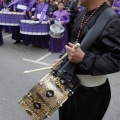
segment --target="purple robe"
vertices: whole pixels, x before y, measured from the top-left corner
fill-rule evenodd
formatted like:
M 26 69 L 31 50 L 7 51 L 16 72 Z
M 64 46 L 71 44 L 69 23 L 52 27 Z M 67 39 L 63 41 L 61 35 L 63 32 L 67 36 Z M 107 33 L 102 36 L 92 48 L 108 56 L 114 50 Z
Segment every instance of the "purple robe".
M 63 25 L 65 28 L 64 36 L 63 37 L 58 39 L 59 38 L 52 38 L 51 36 L 49 44 L 49 49 L 52 53 L 55 52 L 59 52 L 64 53 L 65 49 L 65 46 L 68 42 L 68 35 L 67 31 L 66 24 L 68 24 L 70 20 L 69 18 L 69 14 L 65 11 L 67 10 L 61 10 L 63 11 L 58 10 L 54 12 L 52 18 L 54 18 L 58 20 L 59 18 L 61 22 L 62 20 L 63 24 Z
M 46 48 L 48 48 L 49 35 L 33 35 L 32 40 L 32 45 L 39 47 Z M 48 3 L 42 4 L 39 3 L 39 5 L 38 3 L 35 9 L 35 15 L 34 13 L 35 18 L 37 18 L 37 14 L 40 14 L 42 12 L 45 5 L 46 4 Z M 46 15 L 45 19 L 43 19 L 44 21 L 48 20 L 49 16 L 49 6 L 46 12 L 45 11 Z
M 0 0 L 0 5 L 2 5 L 2 0 Z
M 22 39 L 24 44 L 27 46 L 31 43 L 32 39 L 32 35 L 30 35 L 22 34 Z M 30 2 L 32 6 L 32 8 L 37 4 L 37 0 L 33 0 Z
M 118 10 L 115 10 L 116 13 L 120 14 L 120 0 L 114 0 L 113 6 L 116 7 L 118 7 Z
M 18 12 L 22 12 L 25 10 L 17 9 L 17 5 L 19 4 L 27 6 L 26 13 L 27 11 L 26 15 L 26 19 L 30 19 L 28 13 L 32 8 L 34 4 L 35 1 L 36 3 L 36 0 L 15 0 L 7 7 L 11 7 L 13 4 L 13 8 Z M 23 42 L 26 43 L 26 41 L 29 42 L 25 39 L 27 38 L 25 35 L 25 38 L 23 34 L 22 36 L 20 33 L 20 27 L 18 26 L 14 26 L 13 28 L 12 35 L 12 39 L 19 41 L 22 39 L 23 39 Z
M 13 4 L 13 8 L 18 11 L 20 12 L 23 12 L 23 10 L 19 10 L 21 9 L 18 10 L 17 7 L 18 3 L 19 4 L 27 6 L 26 12 L 29 12 L 32 8 L 34 4 L 35 1 L 36 3 L 36 0 L 14 0 L 13 2 L 8 5 L 8 7 L 11 7 Z
M 4 26 L 4 32 L 12 33 L 12 26 Z M 13 6 L 8 7 L 10 8 L 10 12 L 11 10 L 12 12 Z M 11 2 L 10 2 L 6 4 L 6 8 L 8 4 L 11 4 Z
M 37 14 L 41 14 L 43 10 L 44 6 L 45 8 L 46 3 L 44 4 L 37 4 L 36 9 L 35 7 L 35 12 L 34 16 L 37 20 Z M 44 20 L 44 21 L 48 20 L 49 16 L 49 7 L 46 12 L 46 16 Z
M 3 8 L 3 6 L 4 2 L 3 4 L 2 0 L 0 0 L 0 12 Z
M 0 26 L 0 45 L 4 44 L 3 43 L 3 39 L 1 30 L 2 26 Z

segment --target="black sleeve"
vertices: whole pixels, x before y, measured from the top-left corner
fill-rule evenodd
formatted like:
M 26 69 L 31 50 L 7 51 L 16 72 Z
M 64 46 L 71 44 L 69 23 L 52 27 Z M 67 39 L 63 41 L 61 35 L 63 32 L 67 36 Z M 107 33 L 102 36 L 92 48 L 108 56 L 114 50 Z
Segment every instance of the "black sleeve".
M 99 47 L 95 49 L 98 51 L 102 51 L 102 54 L 97 54 L 94 49 L 93 51 L 92 48 L 88 51 L 85 51 L 86 54 L 85 55 L 83 60 L 81 64 L 80 63 L 75 71 L 75 73 L 80 74 L 99 75 L 101 75 L 114 73 L 120 71 L 120 16 L 116 15 L 114 16 L 112 16 L 112 17 L 109 21 L 105 28 L 101 34 L 98 40 L 96 41 L 99 46 Z M 94 46 L 95 45 L 91 46 L 94 47 Z

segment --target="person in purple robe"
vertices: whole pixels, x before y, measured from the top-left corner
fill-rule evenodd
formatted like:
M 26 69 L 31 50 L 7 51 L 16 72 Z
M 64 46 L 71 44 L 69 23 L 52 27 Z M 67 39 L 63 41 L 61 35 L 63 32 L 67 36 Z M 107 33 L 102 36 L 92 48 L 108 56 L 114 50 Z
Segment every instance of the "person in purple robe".
M 49 4 L 44 1 L 46 0 L 38 0 L 39 3 L 37 5 L 35 9 L 35 13 L 34 16 L 35 20 L 36 20 L 40 19 L 36 16 L 39 14 L 41 14 L 42 17 L 42 13 L 44 13 L 44 17 L 45 16 L 43 20 L 46 21 L 48 20 L 49 16 Z M 45 13 L 44 10 L 43 9 L 45 9 Z M 42 18 L 41 16 L 40 20 Z
M 60 20 L 65 29 L 64 34 L 62 38 L 55 38 L 51 37 L 50 39 L 49 46 L 49 51 L 53 52 L 51 53 L 58 52 L 64 53 L 65 49 L 65 46 L 68 42 L 68 35 L 67 31 L 66 24 L 68 24 L 70 20 L 68 12 L 65 10 L 63 10 L 64 6 L 64 3 L 63 2 L 59 2 L 58 5 L 58 10 L 54 12 L 52 18 L 51 18 L 54 23 L 56 19 L 57 20 Z
M 49 3 L 50 7 L 49 8 L 50 17 L 52 17 L 54 10 L 55 12 L 58 8 L 56 4 L 55 3 L 54 4 L 55 0 L 50 0 Z
M 38 0 L 33 0 L 33 6 L 30 12 L 29 13 L 30 19 L 34 14 L 34 12 L 36 7 L 38 3 Z
M 48 21 L 49 17 L 49 5 L 46 1 L 45 3 L 45 0 L 38 0 L 38 3 L 35 9 L 35 13 L 33 19 L 35 20 L 39 20 L 40 24 L 42 21 Z M 33 46 L 41 47 L 44 48 L 48 48 L 49 35 L 33 35 L 32 40 L 32 42 L 31 42 Z M 38 17 L 38 14 L 42 15 Z M 46 28 L 42 28 L 40 29 L 44 29 Z
M 120 0 L 114 0 L 112 7 L 115 11 L 117 13 L 120 15 Z
M 15 0 L 6 7 L 10 7 L 13 6 L 13 10 L 16 12 L 24 12 L 26 15 L 26 19 L 29 19 L 29 12 L 32 8 L 33 4 L 33 0 Z M 25 38 L 25 39 L 27 38 L 23 36 L 25 35 L 21 35 L 20 32 L 20 27 L 18 26 L 14 26 L 12 32 L 12 39 L 17 40 L 13 43 L 16 44 L 22 42 L 20 40 Z M 21 5 L 27 6 L 27 9 L 25 10 L 22 8 L 18 7 L 19 3 Z
M 3 0 L 0 0 L 0 12 L 3 8 Z
M 2 26 L 0 26 L 0 45 L 4 44 L 3 43 L 3 39 L 1 30 L 2 28 Z
M 32 35 L 22 34 L 22 38 L 23 42 L 25 45 L 26 46 L 27 46 L 31 43 L 32 39 Z M 26 19 L 30 19 L 31 16 L 30 16 L 32 9 L 36 6 L 37 2 L 37 0 L 32 0 L 30 3 L 31 8 L 29 10 L 27 13 L 28 18 Z

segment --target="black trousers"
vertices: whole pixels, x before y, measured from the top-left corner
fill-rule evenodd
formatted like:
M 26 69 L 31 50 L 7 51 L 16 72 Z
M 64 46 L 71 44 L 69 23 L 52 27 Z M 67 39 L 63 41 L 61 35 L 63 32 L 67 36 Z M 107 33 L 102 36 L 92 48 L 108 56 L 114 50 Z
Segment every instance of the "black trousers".
M 62 107 L 59 108 L 59 120 L 102 120 L 103 117 L 106 112 L 107 109 L 110 101 L 111 95 L 110 86 L 108 80 L 104 83 L 104 84 L 97 87 L 85 87 L 80 85 L 79 87 L 71 97 L 64 103 Z
M 18 26 L 13 26 L 12 35 L 12 39 L 19 41 L 22 39 L 22 36 L 20 32 L 20 27 Z
M 0 26 L 0 45 L 4 44 L 3 43 L 3 39 L 1 30 L 2 26 Z

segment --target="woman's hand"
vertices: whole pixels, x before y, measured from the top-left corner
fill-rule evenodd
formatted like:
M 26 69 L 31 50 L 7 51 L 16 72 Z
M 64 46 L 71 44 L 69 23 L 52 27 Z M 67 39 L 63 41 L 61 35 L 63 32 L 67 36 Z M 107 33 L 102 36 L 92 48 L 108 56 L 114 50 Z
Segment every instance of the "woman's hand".
M 68 58 L 71 62 L 76 63 L 81 63 L 83 59 L 85 54 L 80 47 L 79 47 L 75 49 L 74 47 L 73 49 L 74 44 L 70 43 L 69 42 L 69 47 L 67 44 L 65 47 L 68 54 Z

